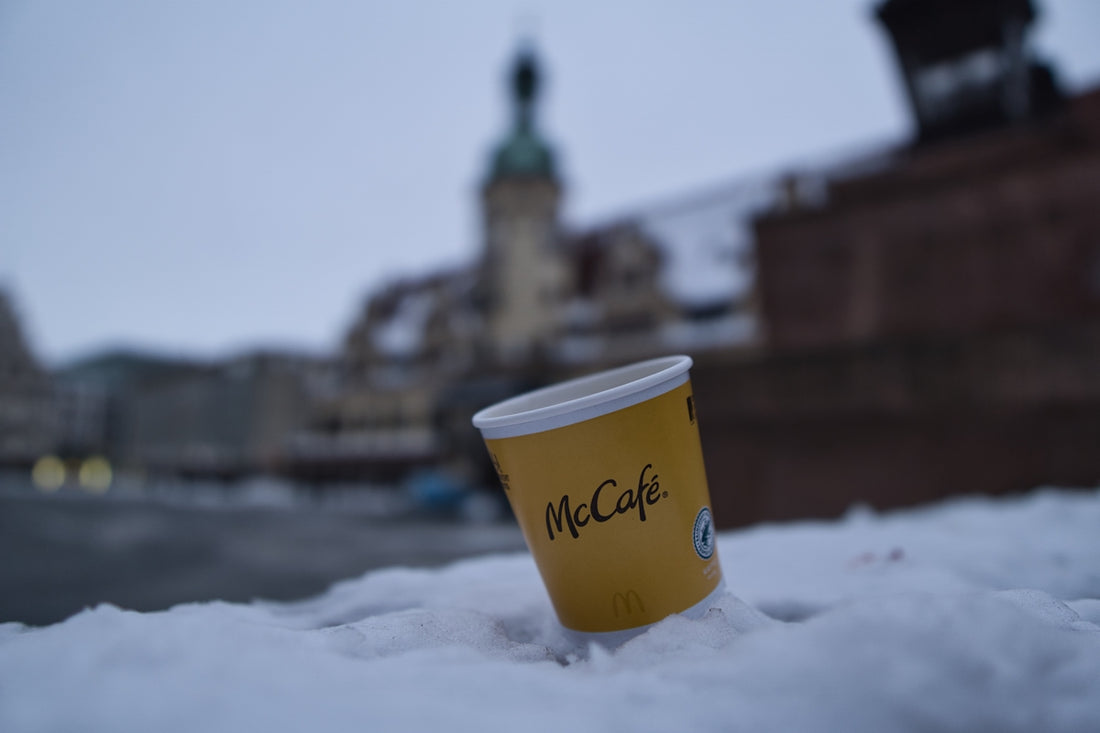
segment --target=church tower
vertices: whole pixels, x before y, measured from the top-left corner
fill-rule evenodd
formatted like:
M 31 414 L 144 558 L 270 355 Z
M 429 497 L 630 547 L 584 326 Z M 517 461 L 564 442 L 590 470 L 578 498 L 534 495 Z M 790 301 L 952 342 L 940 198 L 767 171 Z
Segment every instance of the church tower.
M 572 288 L 569 261 L 559 242 L 559 207 L 561 191 L 553 151 L 536 130 L 534 110 L 540 87 L 540 73 L 533 51 L 524 48 L 517 56 L 509 79 L 514 117 L 511 130 L 491 156 L 489 174 L 482 190 L 484 245 L 482 264 L 482 302 L 485 309 L 488 346 L 494 358 L 512 362 L 524 361 L 555 336 L 560 328 L 563 306 Z

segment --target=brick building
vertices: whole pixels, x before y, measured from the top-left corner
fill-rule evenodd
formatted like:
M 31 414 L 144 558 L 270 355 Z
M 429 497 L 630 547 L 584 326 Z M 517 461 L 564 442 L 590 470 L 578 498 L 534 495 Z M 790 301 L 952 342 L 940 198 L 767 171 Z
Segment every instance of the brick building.
M 1090 486 L 1100 483 L 1100 166 L 1100 89 L 1058 102 L 1047 73 L 1016 73 L 1030 67 L 1014 34 L 1000 32 L 1035 17 L 1029 2 L 972 2 L 959 20 L 949 4 L 934 0 L 892 0 L 879 7 L 880 19 L 910 24 L 907 30 L 890 29 L 898 45 L 918 127 L 914 143 L 894 151 L 870 174 L 833 170 L 825 198 L 810 205 L 790 196 L 786 206 L 756 219 L 757 288 L 765 343 L 761 354 L 702 359 L 694 375 L 717 520 L 725 526 L 799 517 L 836 515 L 856 501 L 887 509 L 963 493 L 1005 493 L 1047 484 Z M 989 54 L 1012 57 L 975 82 L 974 71 Z M 971 92 L 956 98 L 942 90 L 951 88 L 951 69 L 959 69 Z M 933 39 L 928 54 L 913 53 L 922 31 Z M 921 89 L 941 95 L 922 112 Z M 1030 109 L 1018 109 L 1020 98 L 1033 100 Z

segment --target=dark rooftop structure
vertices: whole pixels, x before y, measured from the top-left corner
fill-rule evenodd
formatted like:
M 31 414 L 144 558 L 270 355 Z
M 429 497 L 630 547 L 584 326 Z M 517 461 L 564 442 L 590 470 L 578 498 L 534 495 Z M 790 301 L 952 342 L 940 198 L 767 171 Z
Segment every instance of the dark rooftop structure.
M 876 15 L 892 39 L 910 106 L 917 123 L 920 143 L 1018 122 L 1046 114 L 1057 105 L 1061 96 L 1050 68 L 1031 57 L 1027 34 L 1038 13 L 1030 0 L 888 0 L 877 7 Z

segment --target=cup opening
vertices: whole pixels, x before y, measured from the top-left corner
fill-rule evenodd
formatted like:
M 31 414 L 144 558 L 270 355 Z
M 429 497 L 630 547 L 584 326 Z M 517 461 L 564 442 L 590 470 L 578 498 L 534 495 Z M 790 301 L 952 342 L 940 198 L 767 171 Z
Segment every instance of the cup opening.
M 673 355 L 636 363 L 577 378 L 539 389 L 499 402 L 480 411 L 473 416 L 473 424 L 488 437 L 508 437 L 504 434 L 517 435 L 559 427 L 610 412 L 650 398 L 687 380 L 687 374 L 693 360 L 687 355 Z

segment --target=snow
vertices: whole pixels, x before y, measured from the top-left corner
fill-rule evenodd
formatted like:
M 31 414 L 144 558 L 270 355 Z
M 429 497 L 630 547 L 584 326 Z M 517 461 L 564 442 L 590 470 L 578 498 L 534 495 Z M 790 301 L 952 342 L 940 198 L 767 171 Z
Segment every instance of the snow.
M 673 300 L 684 305 L 696 305 L 745 299 L 754 281 L 752 216 L 773 205 L 780 196 L 779 182 L 771 175 L 747 178 L 733 185 L 714 190 L 696 198 L 648 210 L 639 215 L 644 231 L 662 248 L 667 261 L 662 273 L 662 286 Z
M 421 345 L 427 322 L 436 304 L 436 298 L 433 293 L 426 291 L 409 293 L 400 299 L 395 315 L 375 331 L 373 335 L 374 346 L 382 353 L 394 357 L 406 357 L 414 355 Z
M 435 569 L 390 568 L 337 584 L 322 596 L 293 603 L 191 604 L 145 615 L 104 605 L 43 629 L 0 624 L 0 730 L 163 731 L 495 731 L 691 731 L 833 730 L 1100 731 L 1100 491 L 1041 490 L 1016 498 L 969 498 L 885 515 L 857 508 L 838 521 L 764 526 L 720 534 L 718 547 L 729 590 L 701 620 L 670 617 L 617 649 L 572 647 L 559 631 L 531 558 L 525 553 L 486 556 Z

